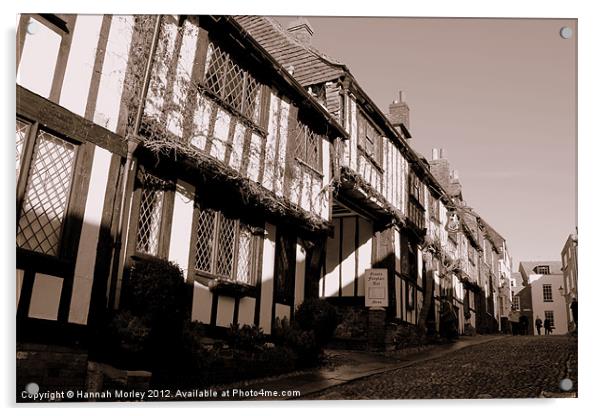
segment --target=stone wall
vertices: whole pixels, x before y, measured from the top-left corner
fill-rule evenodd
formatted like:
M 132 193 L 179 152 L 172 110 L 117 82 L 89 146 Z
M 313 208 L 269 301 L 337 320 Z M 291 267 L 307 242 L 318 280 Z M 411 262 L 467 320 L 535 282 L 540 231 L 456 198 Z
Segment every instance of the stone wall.
M 21 393 L 29 383 L 37 383 L 40 392 L 49 391 L 84 390 L 86 385 L 88 355 L 86 350 L 78 348 L 53 345 L 26 343 L 17 343 L 16 382 L 17 401 L 21 401 Z

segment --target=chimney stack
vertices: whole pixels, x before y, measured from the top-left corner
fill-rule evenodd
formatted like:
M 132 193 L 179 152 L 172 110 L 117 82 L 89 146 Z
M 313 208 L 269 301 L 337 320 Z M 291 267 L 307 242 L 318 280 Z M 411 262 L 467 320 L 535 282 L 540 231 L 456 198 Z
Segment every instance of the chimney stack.
M 314 31 L 310 24 L 308 20 L 303 17 L 299 17 L 291 22 L 287 26 L 287 31 L 296 39 L 305 45 L 311 45 L 311 39 L 314 33 Z
M 399 95 L 398 99 L 394 100 L 389 106 L 389 120 L 395 128 L 401 131 L 401 124 L 407 129 L 409 129 L 409 106 L 405 103 L 404 99 L 404 95 L 402 91 L 399 91 Z

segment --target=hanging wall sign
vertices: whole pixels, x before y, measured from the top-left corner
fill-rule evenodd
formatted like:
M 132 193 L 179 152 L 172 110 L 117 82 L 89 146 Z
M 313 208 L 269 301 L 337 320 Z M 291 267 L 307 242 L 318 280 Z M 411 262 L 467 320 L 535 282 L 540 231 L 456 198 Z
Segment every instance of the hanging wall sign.
M 367 269 L 365 273 L 365 306 L 370 308 L 387 307 L 388 304 L 387 269 Z
M 453 234 L 457 233 L 460 229 L 460 220 L 457 211 L 453 210 L 451 210 L 447 212 L 447 220 L 445 228 L 448 233 Z

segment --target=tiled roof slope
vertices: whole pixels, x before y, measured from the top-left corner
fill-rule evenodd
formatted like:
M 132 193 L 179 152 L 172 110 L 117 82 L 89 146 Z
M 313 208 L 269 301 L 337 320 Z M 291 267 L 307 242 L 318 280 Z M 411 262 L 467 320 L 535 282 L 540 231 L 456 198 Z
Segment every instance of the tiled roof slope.
M 339 78 L 347 71 L 346 66 L 328 57 L 309 45 L 304 45 L 287 32 L 279 23 L 270 17 L 262 16 L 233 16 L 234 19 L 286 69 L 290 71 L 292 65 L 292 76 L 303 86 L 308 86 Z

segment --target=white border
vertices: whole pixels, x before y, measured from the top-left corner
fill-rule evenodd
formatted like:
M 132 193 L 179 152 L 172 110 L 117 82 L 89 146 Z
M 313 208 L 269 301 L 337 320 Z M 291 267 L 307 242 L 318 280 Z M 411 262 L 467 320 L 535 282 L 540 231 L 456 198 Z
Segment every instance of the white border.
M 556 1 L 532 2 L 510 0 L 490 2 L 454 0 L 400 2 L 396 3 L 374 0 L 351 5 L 349 1 L 304 0 L 300 2 L 231 0 L 182 2 L 153 0 L 137 1 L 112 0 L 96 1 L 58 0 L 43 3 L 32 0 L 3 3 L 3 32 L 6 62 L 2 69 L 5 103 L 2 114 L 5 137 L 11 138 L 14 119 L 14 62 L 15 50 L 14 33 L 16 13 L 29 11 L 95 13 L 190 13 L 292 15 L 417 16 L 450 17 L 521 17 L 578 18 L 579 134 L 578 170 L 579 174 L 579 223 L 580 269 L 582 277 L 580 285 L 580 303 L 582 327 L 580 345 L 579 400 L 492 400 L 470 401 L 318 402 L 289 403 L 211 403 L 151 405 L 128 405 L 124 410 L 119 404 L 87 406 L 86 412 L 97 414 L 118 411 L 130 413 L 134 411 L 158 413 L 175 406 L 179 411 L 194 406 L 196 415 L 200 412 L 244 414 L 288 413 L 305 414 L 316 408 L 364 414 L 375 406 L 383 412 L 427 411 L 431 410 L 449 415 L 484 410 L 493 414 L 515 414 L 519 410 L 544 411 L 548 414 L 576 414 L 592 403 L 596 396 L 599 377 L 599 329 L 600 310 L 595 308 L 601 275 L 594 262 L 600 229 L 600 200 L 598 194 L 599 163 L 601 132 L 600 89 L 602 69 L 599 52 L 602 26 L 593 2 Z M 2 263 L 5 267 L 3 308 L 7 331 L 2 344 L 3 374 L 0 388 L 3 406 L 10 406 L 14 399 L 14 312 L 14 281 L 10 278 L 14 272 L 14 241 L 12 232 L 8 231 L 14 228 L 14 205 L 7 203 L 1 206 L 1 229 L 5 230 L 2 250 Z M 12 163 L 13 141 L 3 140 L 2 188 L 6 195 L 6 201 L 11 201 L 14 194 Z M 45 405 L 40 411 L 50 414 L 63 414 L 77 409 Z

